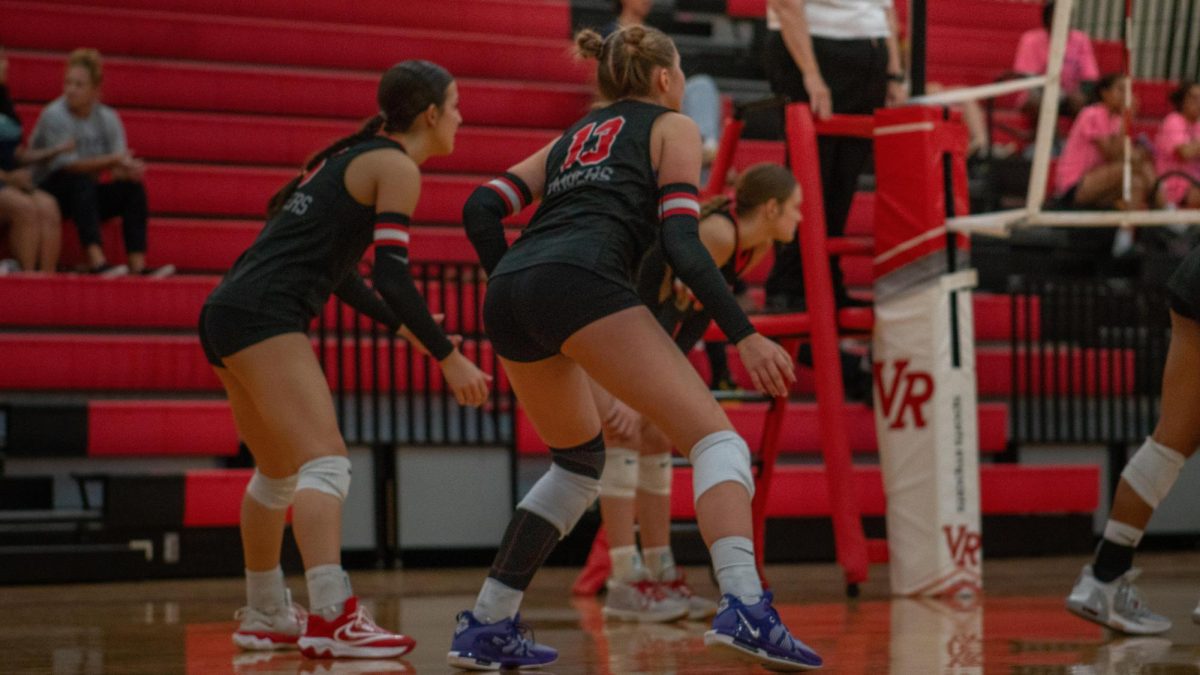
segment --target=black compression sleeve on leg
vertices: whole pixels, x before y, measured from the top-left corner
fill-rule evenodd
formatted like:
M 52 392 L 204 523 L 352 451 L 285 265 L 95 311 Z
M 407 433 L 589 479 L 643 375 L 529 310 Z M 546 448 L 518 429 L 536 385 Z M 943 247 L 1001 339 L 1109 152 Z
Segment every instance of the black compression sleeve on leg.
M 525 509 L 517 508 L 504 534 L 496 557 L 487 575 L 511 588 L 521 591 L 525 590 L 538 570 L 561 539 L 561 535 L 556 526 L 543 518 Z
M 756 332 L 699 237 L 698 225 L 699 205 L 695 186 L 684 184 L 671 184 L 660 188 L 660 217 L 662 221 L 661 239 L 664 255 L 677 276 L 685 283 L 733 344 Z

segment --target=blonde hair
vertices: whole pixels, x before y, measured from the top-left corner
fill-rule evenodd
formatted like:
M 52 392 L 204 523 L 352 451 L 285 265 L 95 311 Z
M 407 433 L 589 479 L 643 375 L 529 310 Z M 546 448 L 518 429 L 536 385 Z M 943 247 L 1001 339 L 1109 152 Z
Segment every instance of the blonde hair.
M 647 96 L 653 94 L 653 77 L 656 67 L 670 68 L 674 67 L 677 50 L 671 38 L 655 28 L 643 26 L 630 26 L 618 30 L 603 39 L 593 30 L 585 29 L 576 33 L 575 44 L 578 57 L 597 59 L 597 81 L 601 97 L 610 101 L 631 97 Z
M 74 67 L 80 67 L 85 69 L 89 74 L 93 85 L 98 86 L 101 84 L 103 78 L 102 59 L 98 50 L 87 48 L 79 48 L 71 52 L 67 59 L 67 69 L 69 70 Z

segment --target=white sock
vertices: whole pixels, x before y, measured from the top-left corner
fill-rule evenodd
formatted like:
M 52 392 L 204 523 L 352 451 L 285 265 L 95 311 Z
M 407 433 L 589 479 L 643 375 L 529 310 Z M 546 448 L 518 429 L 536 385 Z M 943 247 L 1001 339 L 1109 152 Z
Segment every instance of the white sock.
M 643 555 L 645 566 L 654 580 L 662 582 L 674 581 L 677 577 L 676 563 L 671 548 L 667 546 L 643 549 Z
M 311 568 L 305 572 L 308 590 L 310 610 L 328 620 L 332 620 L 342 614 L 346 600 L 353 596 L 349 578 L 340 564 L 328 564 Z
M 1104 539 L 1118 545 L 1136 548 L 1142 538 L 1144 531 L 1133 526 L 1110 519 L 1107 522 L 1104 532 Z
M 477 597 L 475 606 L 472 612 L 477 620 L 483 623 L 495 623 L 502 620 L 513 617 L 518 613 L 523 596 L 523 591 L 516 590 L 491 577 L 487 577 Z
M 274 569 L 258 572 L 245 569 L 247 600 L 248 606 L 266 614 L 272 614 L 276 612 L 287 604 L 284 577 L 281 567 L 277 565 Z
M 709 549 L 721 594 L 728 594 L 736 596 L 745 604 L 754 604 L 761 600 L 762 594 L 761 582 L 756 569 L 754 548 L 750 538 L 731 536 L 717 540 Z
M 635 545 L 610 548 L 609 554 L 612 567 L 612 577 L 618 581 L 631 582 L 644 578 L 644 565 Z

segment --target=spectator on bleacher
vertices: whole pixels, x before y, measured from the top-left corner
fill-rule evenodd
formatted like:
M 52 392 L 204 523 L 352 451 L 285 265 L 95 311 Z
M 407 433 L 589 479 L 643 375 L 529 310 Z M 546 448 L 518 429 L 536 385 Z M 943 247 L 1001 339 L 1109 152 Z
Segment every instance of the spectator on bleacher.
M 1096 91 L 1099 101 L 1082 109 L 1073 123 L 1056 169 L 1056 194 L 1064 208 L 1100 208 L 1147 209 L 1147 194 L 1156 179 L 1148 152 L 1135 144 L 1132 148 L 1131 196 L 1127 202 L 1123 197 L 1125 78 L 1122 74 L 1107 74 L 1100 79 Z
M 1069 30 L 1060 79 L 1060 115 L 1075 116 L 1087 105 L 1090 93 L 1101 76 L 1090 37 L 1081 30 Z M 1031 76 L 1043 74 L 1047 71 L 1051 28 L 1054 11 L 1054 0 L 1049 0 L 1043 7 L 1041 27 L 1031 29 L 1022 34 L 1014 57 L 1013 70 L 1018 73 Z M 1042 89 L 1036 88 L 1019 96 L 1019 103 L 1026 114 L 1037 115 Z
M 715 156 L 721 133 L 721 105 L 719 88 L 711 76 L 703 74 L 688 75 L 685 84 L 685 92 L 681 112 L 697 123 L 702 136 L 702 159 L 704 170 L 702 182 L 707 180 L 707 169 Z M 596 30 L 605 39 L 621 28 L 645 24 L 655 0 L 612 0 L 614 20 Z
M 1161 197 L 1164 203 L 1187 208 L 1200 208 L 1200 116 L 1200 83 L 1184 83 L 1169 95 L 1175 111 L 1166 116 L 1156 138 L 1156 170 L 1160 177 L 1170 173 L 1184 174 L 1190 178 L 1180 175 L 1161 179 Z
M 9 249 L 14 258 L 0 261 L 0 274 L 18 270 L 52 272 L 57 268 L 61 239 L 61 216 L 54 198 L 34 185 L 31 169 L 26 165 L 45 161 L 71 149 L 70 140 L 41 152 L 21 149 L 22 126 L 7 88 L 8 63 L 3 47 L 0 45 L 0 225 L 9 223 Z
M 896 31 L 897 24 L 892 0 L 768 0 L 768 36 L 765 49 L 766 71 L 773 93 L 797 101 L 808 101 L 817 117 L 826 118 L 833 113 L 870 115 L 879 107 L 904 101 L 906 94 Z M 818 139 L 826 225 L 830 236 L 842 236 L 859 179 L 871 151 L 871 139 L 823 136 Z M 774 309 L 800 308 L 806 305 L 798 242 L 777 247 L 775 263 L 766 284 L 769 306 Z M 831 267 L 838 307 L 859 304 L 846 293 L 839 265 Z
M 175 270 L 169 265 L 153 270 L 146 267 L 147 196 L 142 181 L 146 165 L 128 150 L 123 126 L 116 111 L 100 102 L 102 67 L 100 54 L 95 49 L 77 49 L 69 55 L 66 66 L 63 95 L 51 102 L 41 111 L 31 138 L 31 145 L 35 150 L 53 147 L 73 138 L 75 145 L 73 151 L 58 155 L 46 166 L 39 166 L 34 175 L 38 184 L 56 198 L 63 214 L 73 220 L 79 233 L 90 272 L 110 276 L 127 273 L 166 276 Z M 103 220 L 121 215 L 128 266 L 109 264 L 102 247 L 100 226 Z M 101 181 L 106 172 L 112 180 Z

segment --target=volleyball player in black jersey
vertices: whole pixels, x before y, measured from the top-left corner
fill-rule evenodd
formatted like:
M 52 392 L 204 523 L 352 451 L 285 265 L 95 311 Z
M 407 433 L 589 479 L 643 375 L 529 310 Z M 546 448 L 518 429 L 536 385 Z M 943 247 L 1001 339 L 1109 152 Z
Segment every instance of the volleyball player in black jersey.
M 379 112 L 358 131 L 314 155 L 298 176 L 271 199 L 266 226 L 208 298 L 201 313 L 199 331 L 204 350 L 226 390 L 239 432 L 258 466 L 242 500 L 241 525 L 249 600 L 233 642 L 246 649 L 277 649 L 298 645 L 305 656 L 388 658 L 408 652 L 415 642 L 377 627 L 359 604 L 340 562 L 342 505 L 350 483 L 350 463 L 338 427 L 327 382 L 305 330 L 333 293 L 438 360 L 447 383 L 460 403 L 478 407 L 486 400 L 489 378 L 461 355 L 430 314 L 411 277 L 408 262 L 408 223 L 421 191 L 419 165 L 429 157 L 451 153 L 460 119 L 455 82 L 442 67 L 425 61 L 405 61 L 384 72 L 377 92 Z M 307 617 L 292 605 L 278 562 L 288 506 L 293 507 L 293 530 L 304 562 L 311 610 Z M 375 246 L 374 289 L 368 288 L 355 269 L 372 242 Z
M 731 647 L 775 667 L 797 669 L 819 668 L 821 658 L 789 635 L 762 589 L 754 564 L 750 499 L 753 489 L 748 450 L 703 382 L 633 291 L 634 265 L 659 240 L 667 261 L 735 344 L 758 389 L 783 396 L 796 376 L 786 350 L 755 332 L 697 236 L 700 139 L 696 123 L 678 113 L 685 85 L 677 51 L 669 38 L 653 28 L 628 27 L 602 40 L 593 31 L 583 30 L 575 40 L 581 55 L 598 59 L 598 85 L 607 105 L 588 114 L 559 138 L 473 193 L 464 209 L 464 224 L 490 278 L 484 309 L 485 328 L 515 390 L 539 435 L 552 449 L 552 467 L 520 502 L 473 610 L 461 612 L 448 659 L 453 666 L 482 669 L 538 665 L 554 661 L 556 652 L 525 637 L 517 614 L 522 594 L 548 553 L 597 496 L 605 457 L 600 422 L 590 389 L 589 377 L 654 422 L 692 459 L 698 521 L 712 556 L 724 599 L 706 643 Z M 511 248 L 507 247 L 500 218 L 539 196 L 543 200 L 529 227 Z
M 606 460 L 601 478 L 600 503 L 612 569 L 607 585 L 604 613 L 606 617 L 643 621 L 670 621 L 684 616 L 695 621 L 714 614 L 717 604 L 694 594 L 677 568 L 670 546 L 670 497 L 672 477 L 671 441 L 659 428 L 597 385 L 593 390 L 599 416 L 603 420 Z M 702 206 L 698 235 L 730 287 L 765 257 L 774 243 L 791 243 L 800 217 L 801 191 L 789 169 L 776 164 L 765 163 L 749 167 L 739 178 L 732 208 L 729 197 L 717 196 Z M 638 276 L 638 292 L 683 354 L 692 351 L 712 320 L 687 287 L 671 271 L 660 248 L 655 247 L 644 258 Z M 635 514 L 641 546 L 640 555 L 634 533 Z
M 1171 491 L 1185 465 L 1200 445 L 1200 247 L 1196 247 L 1183 259 L 1167 283 L 1172 331 L 1163 375 L 1160 416 L 1153 432 L 1124 467 L 1102 538 L 1091 563 L 1083 568 L 1066 600 L 1067 609 L 1081 617 L 1127 634 L 1155 634 L 1167 632 L 1173 625 L 1169 619 L 1151 611 L 1134 583 L 1138 573 L 1132 567 L 1135 551 L 1155 510 Z M 1200 607 L 1199 603 L 1191 615 L 1192 622 L 1200 624 Z

